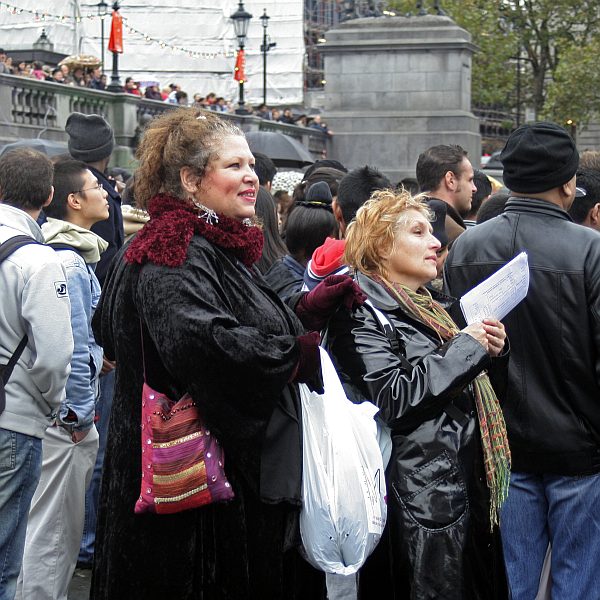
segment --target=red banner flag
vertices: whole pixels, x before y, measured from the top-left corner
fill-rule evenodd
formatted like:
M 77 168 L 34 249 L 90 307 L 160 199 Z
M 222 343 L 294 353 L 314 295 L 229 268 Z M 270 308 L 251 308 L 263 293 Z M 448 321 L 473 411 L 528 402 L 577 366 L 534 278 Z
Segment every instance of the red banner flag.
M 123 53 L 123 27 L 122 18 L 118 11 L 113 11 L 112 16 L 111 29 L 108 47 L 109 51 L 116 53 Z
M 236 62 L 234 70 L 234 80 L 240 82 L 245 81 L 245 53 L 243 49 L 239 49 L 237 55 Z

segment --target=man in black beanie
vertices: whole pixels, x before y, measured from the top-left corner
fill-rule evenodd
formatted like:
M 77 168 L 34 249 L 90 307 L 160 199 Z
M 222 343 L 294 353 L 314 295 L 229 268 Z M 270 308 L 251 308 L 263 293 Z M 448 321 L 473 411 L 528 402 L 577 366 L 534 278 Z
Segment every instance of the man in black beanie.
M 109 123 L 100 115 L 92 114 L 88 115 L 74 112 L 67 119 L 65 130 L 69 137 L 68 142 L 68 149 L 71 156 L 75 159 L 85 163 L 108 193 L 109 209 L 110 215 L 108 220 L 100 222 L 92 226 L 91 230 L 109 243 L 109 247 L 102 255 L 101 259 L 96 268 L 96 274 L 102 286 L 112 259 L 124 242 L 124 235 L 121 208 L 121 197 L 115 188 L 115 184 L 107 178 L 106 172 L 115 143 L 113 130 Z
M 503 320 L 512 346 L 503 406 L 512 456 L 511 489 L 502 511 L 500 526 L 512 600 L 535 599 L 547 548 L 551 545 L 552 597 L 564 600 L 599 597 L 600 577 L 596 559 L 600 552 L 600 333 L 600 237 L 597 232 L 574 224 L 568 213 L 576 192 L 576 174 L 579 158 L 575 143 L 565 129 L 550 122 L 520 126 L 509 138 L 500 156 L 504 166 L 504 182 L 512 193 L 502 214 L 469 230 L 458 239 L 446 263 L 445 277 L 450 293 L 458 298 L 522 251 L 527 252 L 530 266 L 530 283 L 527 297 Z
M 68 145 L 69 152 L 74 159 L 84 162 L 108 194 L 109 210 L 109 218 L 92 226 L 91 230 L 108 242 L 109 246 L 102 255 L 95 272 L 102 287 L 113 258 L 124 242 L 124 235 L 120 196 L 115 187 L 115 183 L 107 178 L 106 172 L 115 143 L 112 127 L 101 115 L 73 112 L 67 119 L 65 130 L 69 136 Z M 79 567 L 91 567 L 94 549 L 96 520 L 100 482 L 115 380 L 115 365 L 105 358 L 100 380 L 100 394 L 96 405 L 97 427 L 99 438 L 99 447 L 91 483 L 86 493 L 85 524 L 78 563 Z

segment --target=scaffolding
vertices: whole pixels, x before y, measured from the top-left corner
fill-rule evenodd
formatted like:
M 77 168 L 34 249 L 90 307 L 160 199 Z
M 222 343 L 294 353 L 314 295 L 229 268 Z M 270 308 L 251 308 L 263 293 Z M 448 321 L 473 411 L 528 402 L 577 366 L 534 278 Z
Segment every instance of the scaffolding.
M 324 72 L 323 59 L 316 45 L 325 41 L 326 31 L 342 21 L 362 17 L 375 17 L 393 13 L 388 13 L 384 10 L 387 4 L 386 0 L 304 0 L 304 32 L 306 55 L 304 85 L 305 91 L 321 90 L 324 86 Z
M 304 72 L 304 87 L 306 91 L 316 90 L 324 88 L 324 68 L 323 57 L 316 46 L 325 40 L 326 31 L 340 22 L 343 16 L 342 0 L 304 0 L 304 34 L 306 53 L 306 62 Z

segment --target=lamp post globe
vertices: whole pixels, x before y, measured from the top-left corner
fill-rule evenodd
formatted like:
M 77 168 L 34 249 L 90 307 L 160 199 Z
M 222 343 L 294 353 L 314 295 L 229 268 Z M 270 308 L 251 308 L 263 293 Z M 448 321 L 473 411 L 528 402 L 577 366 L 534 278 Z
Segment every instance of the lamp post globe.
M 234 31 L 238 41 L 238 47 L 244 48 L 250 21 L 252 19 L 253 15 L 247 12 L 245 9 L 242 1 L 239 1 L 238 8 L 229 18 L 233 21 Z
M 97 5 L 97 13 L 101 23 L 101 64 L 102 72 L 104 72 L 104 19 L 108 13 L 108 4 L 104 0 L 100 0 L 100 1 Z
M 246 11 L 241 0 L 238 5 L 238 9 L 229 17 L 233 21 L 234 31 L 238 41 L 238 46 L 240 51 L 244 50 L 249 24 L 253 15 Z M 239 108 L 235 111 L 239 114 L 248 114 L 248 111 L 244 107 L 244 79 L 239 79 Z
M 259 17 L 262 23 L 263 28 L 267 29 L 266 28 L 268 27 L 268 22 L 270 18 L 267 14 L 266 8 L 264 8 L 263 11 L 264 11 L 262 16 L 261 14 L 261 17 Z

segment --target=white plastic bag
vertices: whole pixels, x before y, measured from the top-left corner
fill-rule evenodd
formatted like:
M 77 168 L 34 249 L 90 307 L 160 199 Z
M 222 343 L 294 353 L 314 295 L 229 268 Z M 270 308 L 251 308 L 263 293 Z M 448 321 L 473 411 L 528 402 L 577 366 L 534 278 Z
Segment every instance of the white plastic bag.
M 374 416 L 378 409 L 371 403 L 353 404 L 347 399 L 331 360 L 325 351 L 320 349 L 325 393 L 321 395 L 310 391 L 306 385 L 300 385 L 301 394 L 303 433 L 303 505 L 300 517 L 300 529 L 306 558 L 312 565 L 325 572 L 349 575 L 356 572 L 376 546 L 382 534 L 387 515 L 386 490 L 382 457 L 377 440 L 377 429 Z
M 392 446 L 391 429 L 380 419 L 376 417 L 375 419 L 377 427 L 377 441 L 382 455 L 384 471 L 386 470 L 391 458 Z

